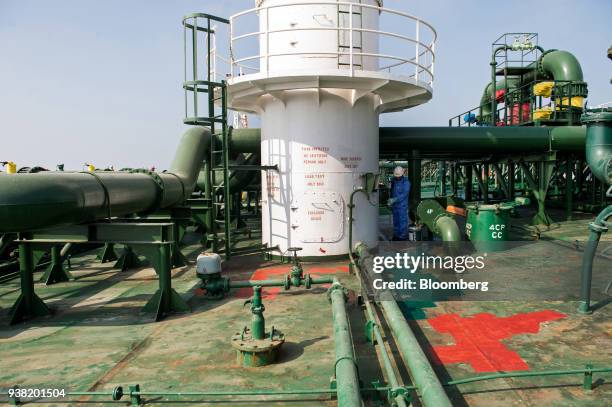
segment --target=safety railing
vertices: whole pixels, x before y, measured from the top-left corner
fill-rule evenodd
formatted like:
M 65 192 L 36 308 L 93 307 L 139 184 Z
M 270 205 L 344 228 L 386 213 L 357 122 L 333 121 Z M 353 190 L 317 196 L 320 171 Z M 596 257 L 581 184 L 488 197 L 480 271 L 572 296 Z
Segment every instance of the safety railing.
M 305 1 L 274 5 L 265 5 L 238 13 L 230 17 L 230 57 L 232 77 L 259 72 L 269 74 L 273 71 L 270 62 L 272 58 L 290 56 L 319 57 L 335 57 L 346 62 L 338 65 L 338 69 L 346 69 L 353 77 L 356 70 L 371 70 L 387 72 L 413 78 L 432 87 L 434 78 L 436 32 L 432 25 L 421 19 L 403 12 L 378 6 L 344 1 Z M 329 6 L 342 7 L 344 14 L 348 15 L 348 22 L 336 17 L 334 25 L 316 26 L 280 28 L 274 29 L 270 28 L 270 18 L 271 10 L 297 6 Z M 348 44 L 339 47 L 334 51 L 330 51 L 330 44 L 315 44 L 319 49 L 291 52 L 270 52 L 270 36 L 280 33 L 317 32 L 315 31 L 330 31 L 345 34 Z M 362 21 L 364 11 L 377 12 L 380 18 L 387 16 L 402 19 L 401 24 L 394 24 L 398 32 L 357 26 Z M 364 35 L 377 36 L 378 47 L 372 52 L 368 52 L 355 43 L 354 39 Z M 237 35 L 237 27 L 249 26 L 245 18 L 256 16 L 261 24 L 259 30 Z M 404 44 L 393 49 L 402 50 L 401 54 L 377 52 L 391 39 L 401 40 Z M 248 39 L 257 41 L 260 51 L 255 54 L 237 51 Z M 369 60 L 368 67 L 361 63 L 365 58 Z
M 511 126 L 524 125 L 561 124 L 574 125 L 580 122 L 579 118 L 583 109 L 582 105 L 586 91 L 586 84 L 580 82 L 551 80 L 549 81 L 537 81 L 531 82 L 497 96 L 496 110 L 494 118 L 491 117 L 490 110 L 491 102 L 488 101 L 484 104 L 471 109 L 449 119 L 449 126 L 463 127 L 480 126 Z M 548 96 L 537 95 L 533 86 L 541 82 L 549 82 L 552 89 Z

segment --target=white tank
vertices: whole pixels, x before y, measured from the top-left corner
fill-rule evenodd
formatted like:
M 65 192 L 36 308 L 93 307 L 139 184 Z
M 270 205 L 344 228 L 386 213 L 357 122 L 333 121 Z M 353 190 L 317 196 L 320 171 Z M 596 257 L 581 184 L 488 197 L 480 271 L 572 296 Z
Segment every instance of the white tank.
M 379 113 L 387 111 L 395 111 L 423 103 L 431 98 L 433 75 L 433 44 L 435 33 L 432 28 L 431 43 L 415 47 L 415 41 L 429 25 L 405 14 L 386 11 L 379 0 L 356 0 L 344 2 L 289 0 L 266 0 L 257 2 L 258 7 L 231 17 L 233 72 L 242 74 L 231 77 L 228 82 L 228 101 L 231 108 L 261 115 L 262 165 L 278 165 L 279 171 L 262 171 L 262 241 L 269 246 L 278 246 L 283 253 L 291 246 L 303 247 L 299 255 L 309 257 L 347 255 L 349 248 L 349 203 L 351 194 L 357 189 L 365 187 L 365 174 L 378 174 L 378 145 Z M 378 195 L 374 192 L 369 199 L 359 192 L 354 199 L 353 243 L 362 241 L 375 248 L 378 238 Z M 379 52 L 379 19 L 385 12 L 413 23 L 410 39 L 395 59 L 383 58 Z M 260 30 L 249 35 L 238 31 L 248 16 L 255 17 Z M 241 41 L 256 38 L 260 49 L 240 54 Z M 396 33 L 407 38 L 410 34 Z M 384 36 L 396 40 L 398 36 Z

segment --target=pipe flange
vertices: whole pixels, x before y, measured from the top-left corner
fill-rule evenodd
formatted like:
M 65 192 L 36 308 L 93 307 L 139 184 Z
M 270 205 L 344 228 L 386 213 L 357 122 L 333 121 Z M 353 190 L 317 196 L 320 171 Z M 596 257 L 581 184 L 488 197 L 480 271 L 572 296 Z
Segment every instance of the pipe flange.
M 598 224 L 594 222 L 590 222 L 592 223 L 589 223 L 589 229 L 597 233 L 605 233 L 608 231 L 608 227 L 607 227 L 604 225 Z
M 331 303 L 331 295 L 334 291 L 339 290 L 342 292 L 345 302 L 348 298 L 349 290 L 340 284 L 340 283 L 336 282 L 331 285 L 327 292 L 328 299 Z
M 550 53 L 558 51 L 558 49 L 550 49 L 543 52 L 537 61 L 536 65 L 537 65 L 537 73 L 543 76 L 548 77 L 543 67 L 543 60 L 546 55 Z
M 160 207 L 164 199 L 165 195 L 165 187 L 164 182 L 158 173 L 145 169 L 142 168 L 138 169 L 130 169 L 128 173 L 140 174 L 144 174 L 150 176 L 156 184 L 158 193 L 157 192 L 157 197 L 154 203 L 150 208 L 156 208 Z
M 121 400 L 124 394 L 122 386 L 118 386 L 114 388 L 112 394 L 112 400 L 115 401 Z

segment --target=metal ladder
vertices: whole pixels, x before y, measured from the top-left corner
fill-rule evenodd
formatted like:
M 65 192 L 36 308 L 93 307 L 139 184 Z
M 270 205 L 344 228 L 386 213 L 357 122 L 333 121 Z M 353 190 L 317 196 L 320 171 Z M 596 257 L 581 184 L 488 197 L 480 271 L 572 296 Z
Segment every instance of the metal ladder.
M 218 253 L 221 240 L 223 242 L 225 259 L 229 260 L 231 256 L 231 212 L 229 184 L 229 139 L 231 128 L 227 123 L 227 86 L 225 80 L 217 82 L 215 76 L 215 62 L 212 55 L 215 32 L 212 21 L 229 24 L 228 20 L 203 13 L 194 13 L 183 18 L 184 38 L 185 77 L 183 84 L 185 92 L 185 124 L 205 126 L 210 128 L 212 136 L 206 174 L 208 187 L 205 192 L 205 199 L 208 205 L 206 238 L 211 242 L 211 250 Z M 198 43 L 199 33 L 203 33 L 206 46 L 205 80 L 199 79 L 198 54 L 199 47 Z M 202 92 L 207 94 L 206 112 L 199 113 L 199 96 Z M 188 81 L 188 34 L 191 40 L 191 79 Z M 188 107 L 190 98 L 192 102 L 192 110 Z M 215 107 L 219 105 L 219 113 Z
M 355 3 L 351 6 L 343 4 L 338 4 L 337 11 L 338 9 L 338 28 L 350 28 L 350 21 L 352 18 L 352 27 L 362 29 L 363 25 L 362 7 L 360 5 L 362 0 L 359 0 L 359 3 Z M 350 63 L 346 61 L 348 54 L 344 54 L 347 50 L 350 51 L 351 45 L 350 35 L 351 37 L 355 31 L 338 30 L 338 67 L 350 66 Z M 356 31 L 358 34 L 358 41 L 353 41 L 352 51 L 363 52 L 363 31 Z M 353 66 L 362 69 L 363 67 L 363 55 L 352 57 L 354 61 L 358 56 L 357 63 L 353 62 Z M 358 18 L 354 18 L 353 16 L 358 16 Z M 360 11 L 355 12 L 356 9 Z

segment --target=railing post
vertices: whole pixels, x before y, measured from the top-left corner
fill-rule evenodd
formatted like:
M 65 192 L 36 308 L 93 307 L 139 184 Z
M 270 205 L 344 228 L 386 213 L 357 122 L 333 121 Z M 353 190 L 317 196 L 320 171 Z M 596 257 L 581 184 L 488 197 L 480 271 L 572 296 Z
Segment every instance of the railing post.
M 431 64 L 431 70 L 430 87 L 432 87 L 433 89 L 434 77 L 435 57 L 435 42 L 432 41 L 431 46 L 431 55 L 432 59 Z
M 416 52 L 415 59 L 416 63 L 415 68 L 415 80 L 417 80 L 418 82 L 419 66 L 420 42 L 420 22 L 417 18 L 416 23 Z
M 233 48 L 233 17 L 230 17 L 229 32 L 229 53 L 230 69 L 230 73 L 232 77 L 234 76 L 235 60 L 234 61 Z
M 270 55 L 269 48 L 270 44 L 269 37 L 269 7 L 267 7 L 266 10 L 266 30 L 265 28 L 266 44 L 265 56 L 266 66 L 266 77 L 269 73 L 269 53 Z
M 349 61 L 350 71 L 351 77 L 354 76 L 353 53 L 353 7 L 352 3 L 350 4 L 349 5 Z

